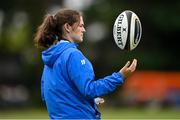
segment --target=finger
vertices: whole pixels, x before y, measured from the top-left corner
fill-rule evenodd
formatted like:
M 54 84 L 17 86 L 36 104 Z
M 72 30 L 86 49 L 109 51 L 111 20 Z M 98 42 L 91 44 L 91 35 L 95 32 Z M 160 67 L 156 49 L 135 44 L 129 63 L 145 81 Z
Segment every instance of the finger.
M 131 68 L 136 68 L 137 64 L 137 60 L 135 58 L 133 61 L 133 67 Z
M 129 68 L 130 69 L 133 71 L 136 69 L 137 64 L 137 60 L 135 58 Z
M 101 104 L 105 102 L 105 101 L 102 97 L 100 101 Z
M 130 61 L 128 61 L 123 68 L 127 68 L 130 64 Z
M 135 58 L 134 61 L 133 72 L 136 68 L 137 64 L 137 60 Z

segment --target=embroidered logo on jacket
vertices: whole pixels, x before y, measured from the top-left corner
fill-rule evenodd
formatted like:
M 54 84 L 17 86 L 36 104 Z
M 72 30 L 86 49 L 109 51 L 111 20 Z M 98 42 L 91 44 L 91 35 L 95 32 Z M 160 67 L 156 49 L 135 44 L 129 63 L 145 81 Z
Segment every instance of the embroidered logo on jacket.
M 81 64 L 84 65 L 85 64 L 85 60 L 83 60 L 85 59 L 81 60 Z

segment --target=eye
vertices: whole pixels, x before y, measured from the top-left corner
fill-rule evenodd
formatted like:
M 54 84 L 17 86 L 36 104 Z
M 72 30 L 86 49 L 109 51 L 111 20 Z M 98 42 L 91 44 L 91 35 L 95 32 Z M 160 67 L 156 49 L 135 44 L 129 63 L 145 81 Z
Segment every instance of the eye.
M 82 24 L 80 24 L 79 27 L 84 27 L 84 25 Z

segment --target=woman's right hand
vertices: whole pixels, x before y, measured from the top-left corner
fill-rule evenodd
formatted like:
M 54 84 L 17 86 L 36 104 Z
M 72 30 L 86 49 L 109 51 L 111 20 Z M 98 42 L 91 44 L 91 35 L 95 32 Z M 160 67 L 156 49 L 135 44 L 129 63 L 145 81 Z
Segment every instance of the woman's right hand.
M 131 64 L 130 65 L 130 61 L 128 61 L 125 65 L 119 72 L 126 78 L 132 74 L 136 69 L 137 64 L 137 60 L 135 58 Z

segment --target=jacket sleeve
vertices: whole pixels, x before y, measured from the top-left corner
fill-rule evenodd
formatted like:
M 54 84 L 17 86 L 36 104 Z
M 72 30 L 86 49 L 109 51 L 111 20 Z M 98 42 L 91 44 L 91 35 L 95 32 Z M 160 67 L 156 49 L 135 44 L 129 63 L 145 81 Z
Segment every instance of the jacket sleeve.
M 70 78 L 74 83 L 80 92 L 87 97 L 93 98 L 107 94 L 115 90 L 118 86 L 122 85 L 124 81 L 124 77 L 118 72 L 117 73 L 115 72 L 111 75 L 105 77 L 101 79 L 95 80 L 93 79 L 95 78 L 93 68 L 91 64 L 84 56 L 80 51 L 76 51 L 72 53 L 71 54 L 68 63 L 68 73 Z

